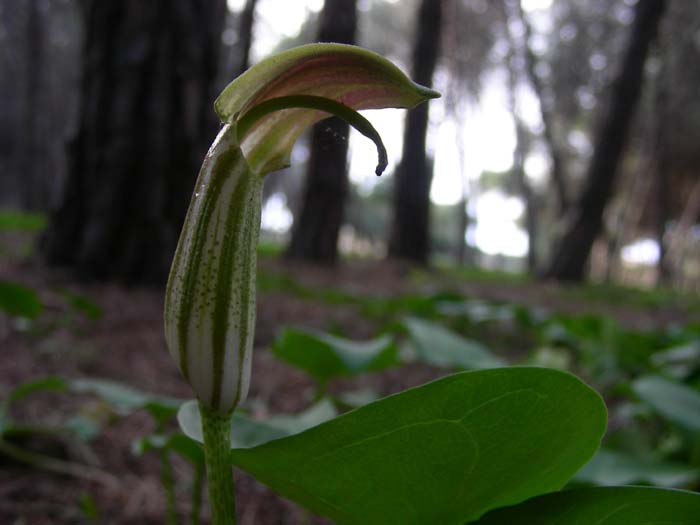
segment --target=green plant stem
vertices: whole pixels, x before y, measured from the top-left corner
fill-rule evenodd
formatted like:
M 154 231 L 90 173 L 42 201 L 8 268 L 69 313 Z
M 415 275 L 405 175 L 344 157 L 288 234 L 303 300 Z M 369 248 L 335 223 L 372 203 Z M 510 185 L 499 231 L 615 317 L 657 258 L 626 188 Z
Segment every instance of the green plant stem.
M 168 525 L 176 525 L 178 520 L 177 518 L 174 477 L 172 465 L 169 452 L 167 449 L 162 450 L 160 455 L 161 463 L 161 483 L 164 489 L 166 501 L 166 512 Z
M 205 461 L 208 485 L 208 490 L 212 516 L 212 525 L 236 525 L 236 515 L 233 476 L 230 458 L 230 429 L 231 419 L 230 414 L 224 415 L 207 408 L 200 402 L 200 409 L 204 442 Z
M 204 466 L 201 462 L 194 465 L 194 477 L 191 490 L 192 491 L 191 510 L 190 519 L 191 525 L 200 525 L 201 504 L 203 491 L 204 473 Z

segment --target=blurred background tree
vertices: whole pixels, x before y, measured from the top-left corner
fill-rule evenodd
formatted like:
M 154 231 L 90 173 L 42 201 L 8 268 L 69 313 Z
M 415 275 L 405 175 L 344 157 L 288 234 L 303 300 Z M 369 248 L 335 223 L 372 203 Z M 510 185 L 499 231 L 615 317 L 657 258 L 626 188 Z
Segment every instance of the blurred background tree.
M 407 114 L 404 132 L 402 157 L 395 173 L 393 213 L 393 219 L 389 242 L 389 255 L 397 258 L 406 259 L 422 264 L 427 263 L 429 252 L 429 198 L 433 166 L 426 154 L 426 139 L 430 105 L 424 104 Z M 415 82 L 429 87 L 433 87 L 433 77 L 438 61 L 442 32 L 443 4 L 448 2 L 423 0 L 416 15 L 416 25 L 412 58 L 412 72 L 411 77 Z
M 335 262 L 338 256 L 338 237 L 343 220 L 348 196 L 348 184 L 347 160 L 349 125 L 340 119 L 336 117 L 321 122 L 312 127 L 310 141 L 310 151 L 307 167 L 303 199 L 292 230 L 291 240 L 286 255 L 291 258 L 330 263 Z M 357 13 L 356 0 L 326 0 L 321 13 L 317 41 L 347 44 L 356 44 Z
M 218 66 L 222 24 L 226 7 L 224 0 L 202 3 L 185 0 L 170 2 L 110 1 L 87 1 L 82 4 L 85 29 L 78 129 L 69 146 L 67 179 L 44 240 L 43 250 L 49 263 L 72 266 L 84 278 L 116 278 L 131 282 L 163 283 L 166 275 L 201 159 L 216 133 L 218 122 L 211 109 Z
M 298 143 L 291 174 L 272 174 L 266 184 L 263 229 L 293 257 L 331 264 L 346 255 L 514 270 L 559 280 L 604 280 L 634 284 L 697 287 L 700 280 L 700 185 L 697 174 L 700 105 L 696 96 L 700 73 L 692 65 L 699 57 L 700 6 L 686 2 L 669 2 L 662 17 L 663 0 L 440 0 L 307 0 L 283 9 L 273 0 L 218 0 L 204 4 L 183 0 L 150 3 L 64 0 L 22 0 L 0 4 L 0 76 L 14 81 L 0 83 L 0 206 L 48 213 L 51 222 L 41 248 L 47 262 L 72 269 L 80 277 L 162 283 L 198 166 L 217 126 L 210 102 L 225 84 L 267 53 L 316 40 L 356 42 L 396 61 L 418 81 L 439 88 L 444 97 L 415 112 L 377 116 L 376 123 L 389 148 L 390 166 L 381 181 L 372 176 L 373 151 L 340 121 L 324 121 Z

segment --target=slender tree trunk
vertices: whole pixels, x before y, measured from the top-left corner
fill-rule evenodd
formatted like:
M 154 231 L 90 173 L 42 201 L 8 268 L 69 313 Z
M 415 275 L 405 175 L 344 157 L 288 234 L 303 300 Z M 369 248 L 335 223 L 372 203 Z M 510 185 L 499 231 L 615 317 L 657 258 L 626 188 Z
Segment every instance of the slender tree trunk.
M 510 29 L 507 9 L 503 14 L 504 31 L 508 40 L 509 48 L 506 65 L 508 74 L 508 105 L 514 121 L 516 132 L 516 143 L 513 158 L 512 171 L 514 180 L 525 206 L 525 220 L 528 237 L 527 268 L 531 275 L 536 275 L 538 265 L 536 248 L 538 231 L 537 222 L 537 214 L 535 198 L 526 176 L 524 167 L 527 154 L 528 131 L 519 113 L 517 98 L 518 76 L 518 69 L 516 57 L 517 51 L 517 46 Z M 531 53 L 528 48 L 527 53 Z
M 432 173 L 426 154 L 426 136 L 428 124 L 429 104 L 422 104 L 407 114 L 404 136 L 402 158 L 395 175 L 393 211 L 394 215 L 389 243 L 389 256 L 408 260 L 421 264 L 427 264 L 429 253 L 429 197 Z M 439 54 L 443 8 L 441 0 L 422 0 L 417 16 L 415 43 L 413 51 L 413 65 L 412 78 L 420 84 L 431 86 Z
M 569 198 L 567 188 L 567 179 L 564 155 L 556 138 L 554 118 L 551 107 L 551 100 L 542 81 L 536 71 L 537 59 L 531 47 L 532 29 L 528 19 L 522 8 L 521 0 L 514 0 L 516 14 L 524 29 L 524 37 L 522 46 L 525 62 L 525 70 L 531 85 L 539 101 L 540 113 L 543 126 L 543 133 L 551 162 L 551 177 L 555 188 L 560 216 L 564 214 L 569 210 Z
M 337 118 L 331 118 L 318 123 L 311 130 L 311 148 L 301 208 L 295 216 L 291 241 L 286 254 L 291 258 L 309 260 L 325 263 L 332 263 L 337 260 L 339 231 L 342 224 L 348 193 L 347 154 L 348 149 L 347 138 L 350 129 L 345 122 Z M 320 41 L 351 44 L 355 42 L 357 21 L 356 0 L 326 0 L 321 17 L 318 39 Z
M 663 286 L 670 285 L 672 278 L 672 270 L 668 256 L 668 239 L 666 233 L 667 226 L 671 211 L 670 206 L 671 196 L 669 179 L 670 171 L 670 146 L 666 137 L 662 116 L 668 107 L 669 101 L 667 74 L 667 61 L 662 58 L 660 71 L 656 80 L 655 113 L 655 128 L 656 133 L 655 142 L 654 183 L 656 202 L 656 239 L 659 249 L 659 255 L 657 263 L 656 286 Z M 665 48 L 663 40 L 661 46 Z
M 230 82 L 249 68 L 250 64 L 250 54 L 252 45 L 255 20 L 255 13 L 258 0 L 247 0 L 241 12 L 237 13 L 229 12 L 226 16 L 225 24 L 226 31 L 234 31 L 237 36 L 236 41 L 222 49 L 220 71 L 216 83 L 217 91 L 221 91 Z
M 253 35 L 254 15 L 258 0 L 247 0 L 244 8 L 240 16 L 239 30 L 238 35 L 238 42 L 240 61 L 238 68 L 238 75 L 244 72 L 249 68 L 250 56 Z
M 212 91 L 219 57 L 221 25 L 225 11 L 225 0 L 202 3 L 191 0 L 93 0 L 86 2 L 86 22 L 82 92 L 79 129 L 69 148 L 69 173 L 61 204 L 53 214 L 42 247 L 49 263 L 71 267 L 83 278 L 115 278 L 131 282 L 164 282 L 201 160 L 219 125 L 211 106 L 214 95 Z
M 604 209 L 612 196 L 618 165 L 622 156 L 630 125 L 640 96 L 645 62 L 649 48 L 656 35 L 665 5 L 665 0 L 639 0 L 628 46 L 623 61 L 622 69 L 613 86 L 612 97 L 596 137 L 593 156 L 588 171 L 584 188 L 573 221 L 563 237 L 546 274 L 549 278 L 565 281 L 582 281 L 593 243 L 602 230 Z

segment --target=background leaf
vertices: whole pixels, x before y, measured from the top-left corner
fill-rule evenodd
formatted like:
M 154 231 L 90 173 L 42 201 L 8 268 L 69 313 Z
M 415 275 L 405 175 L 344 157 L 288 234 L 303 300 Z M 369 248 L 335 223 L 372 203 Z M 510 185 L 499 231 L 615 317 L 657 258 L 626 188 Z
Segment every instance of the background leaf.
M 496 357 L 483 345 L 476 341 L 464 338 L 437 324 L 417 318 L 410 317 L 403 320 L 403 324 L 407 330 L 419 359 L 430 365 L 455 369 L 474 369 L 493 368 L 505 365 L 504 361 Z
M 36 318 L 43 310 L 43 306 L 36 291 L 34 289 L 12 282 L 0 280 L 0 310 L 12 316 L 24 317 L 30 319 Z
M 678 425 L 694 433 L 700 433 L 700 392 L 690 387 L 664 378 L 660 376 L 646 376 L 632 382 L 632 388 L 639 398 L 654 409 L 657 413 Z
M 325 399 L 297 414 L 285 415 L 276 415 L 263 419 L 258 420 L 239 412 L 234 413 L 231 423 L 231 448 L 250 448 L 277 439 L 293 435 L 329 420 L 338 414 L 331 400 Z M 201 418 L 197 401 L 191 400 L 183 404 L 178 412 L 178 422 L 185 435 L 192 439 L 201 443 L 203 442 L 201 422 Z
M 669 488 L 682 487 L 700 478 L 700 471 L 696 468 L 682 464 L 655 460 L 651 458 L 642 458 L 610 450 L 600 449 L 594 457 L 575 475 L 574 480 L 578 482 L 599 485 L 622 485 L 636 483 L 648 483 L 656 486 Z
M 279 358 L 304 370 L 318 381 L 324 383 L 336 377 L 349 376 L 367 372 L 381 370 L 397 363 L 397 352 L 391 336 L 387 335 L 365 342 L 352 341 L 327 334 L 292 328 L 286 328 L 277 339 L 272 348 L 273 353 Z
M 250 449 L 232 451 L 233 462 L 282 495 L 343 524 L 456 524 L 475 518 L 492 508 L 515 503 L 535 495 L 558 489 L 593 455 L 605 430 L 606 418 L 605 407 L 597 394 L 572 375 L 552 370 L 522 367 L 460 373 L 367 405 L 299 434 Z
M 700 514 L 700 494 L 690 492 L 638 487 L 606 487 L 573 490 L 544 495 L 510 508 L 493 511 L 473 525 L 505 525 L 522 524 L 557 525 L 696 525 Z

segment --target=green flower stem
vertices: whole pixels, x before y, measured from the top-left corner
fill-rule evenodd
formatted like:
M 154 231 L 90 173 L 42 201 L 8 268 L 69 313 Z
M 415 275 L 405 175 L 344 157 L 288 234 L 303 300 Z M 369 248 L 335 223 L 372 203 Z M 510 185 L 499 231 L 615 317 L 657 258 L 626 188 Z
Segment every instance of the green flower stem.
M 236 525 L 236 514 L 233 477 L 230 456 L 230 430 L 231 418 L 230 414 L 224 415 L 208 408 L 200 402 L 200 409 L 204 442 L 204 449 L 209 498 L 212 516 L 212 525 Z

